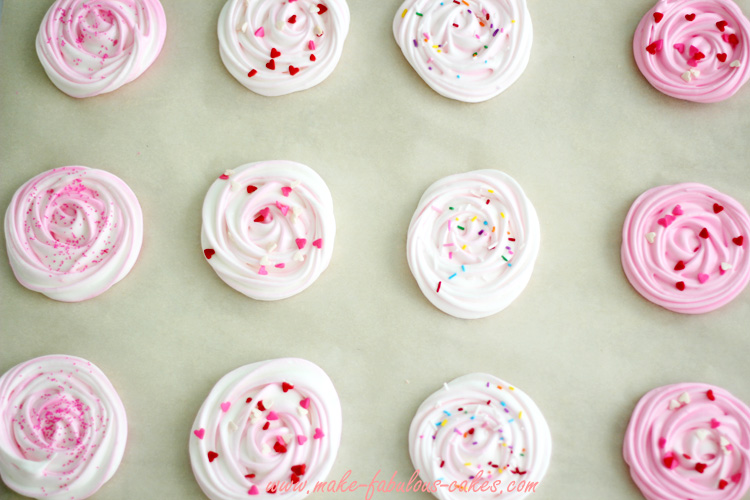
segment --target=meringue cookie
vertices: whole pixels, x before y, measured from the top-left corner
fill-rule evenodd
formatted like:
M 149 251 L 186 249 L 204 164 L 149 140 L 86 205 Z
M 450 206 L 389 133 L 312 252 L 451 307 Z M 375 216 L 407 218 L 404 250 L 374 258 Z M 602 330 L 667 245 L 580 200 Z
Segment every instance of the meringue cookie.
M 319 175 L 307 166 L 289 161 L 267 161 L 247 164 L 233 170 L 228 170 L 215 181 L 206 195 L 203 207 L 202 243 L 204 256 L 222 280 L 241 293 L 258 300 L 277 300 L 292 296 L 308 288 L 328 266 L 332 255 L 336 228 L 330 191 Z
M 634 410 L 624 438 L 623 455 L 634 480 L 647 500 L 669 500 L 677 498 L 690 498 L 694 500 L 740 500 L 750 487 L 750 408 L 725 390 L 711 385 L 695 383 L 683 383 L 656 388 L 644 396 Z
M 712 311 L 730 302 L 744 290 L 750 280 L 750 215 L 736 200 L 705 185 L 694 183 L 683 183 L 652 188 L 641 195 L 632 205 L 624 223 L 621 256 L 623 269 L 632 286 L 647 299 L 671 311 L 689 314 L 699 314 Z
M 294 499 L 307 497 L 306 491 L 325 479 L 335 460 L 341 437 L 342 417 L 339 399 L 332 382 L 320 367 L 304 359 L 286 358 L 253 363 L 237 369 L 224 376 L 211 391 L 198 413 L 189 438 L 190 459 L 195 478 L 206 496 L 213 500 L 246 499 L 250 496 L 273 491 L 279 498 Z
M 480 170 L 446 177 L 432 184 L 422 196 L 409 226 L 407 242 L 407 257 L 410 269 L 424 295 L 440 310 L 455 317 L 469 319 L 485 317 L 501 311 L 519 296 L 529 282 L 540 244 L 540 227 L 536 212 L 520 186 L 509 176 L 497 170 Z
M 143 233 L 143 220 L 141 208 L 135 195 L 125 182 L 109 172 L 78 166 L 68 166 L 47 171 L 35 176 L 18 189 L 12 199 L 5 216 L 5 237 L 10 264 L 17 279 L 25 287 L 59 301 L 72 302 L 82 301 L 99 295 L 124 278 L 132 268 L 140 251 Z
M 433 485 L 438 481 L 442 485 L 432 489 L 433 495 L 442 500 L 473 498 L 494 498 L 501 494 L 503 499 L 522 499 L 535 490 L 535 486 L 518 491 L 504 491 L 511 481 L 533 485 L 543 479 L 551 459 L 551 436 L 546 420 L 533 400 L 520 390 L 492 375 L 476 373 L 457 378 L 430 396 L 420 405 L 409 429 L 409 451 L 413 465 L 424 482 Z M 454 480 L 457 486 L 464 485 L 469 491 L 448 487 Z M 486 481 L 486 489 L 480 489 Z
M 406 59 L 420 76 L 433 90 L 446 97 L 461 101 L 474 103 L 488 100 L 503 92 L 521 76 L 529 61 L 533 36 L 531 20 L 525 0 L 471 0 L 460 2 L 425 0 L 406 0 L 397 11 L 393 25 L 394 36 Z
M 633 49 L 636 62 L 640 70 L 649 83 L 664 94 L 680 99 L 705 103 L 722 101 L 734 95 L 750 78 L 750 22 L 732 0 L 660 0 L 643 18 L 636 29 L 633 42 Z
M 31 498 L 56 500 L 85 499 L 92 495 L 115 474 L 122 458 L 127 438 L 127 421 L 124 407 L 114 387 L 98 367 L 81 358 L 59 355 L 51 355 L 37 358 L 15 366 L 0 378 L 0 475 L 7 486 L 18 493 Z
M 77 98 L 89 97 L 113 91 L 139 77 L 154 61 L 160 53 L 166 34 L 166 16 L 159 0 L 57 0 L 51 6 L 44 17 L 36 41 L 37 54 L 49 78 L 62 92 Z
M 221 59 L 229 72 L 245 87 L 263 96 L 277 96 L 308 89 L 322 82 L 333 72 L 341 56 L 350 21 L 350 14 L 346 0 L 296 0 L 292 2 L 279 2 L 268 0 L 228 0 L 221 12 L 218 23 L 218 35 Z

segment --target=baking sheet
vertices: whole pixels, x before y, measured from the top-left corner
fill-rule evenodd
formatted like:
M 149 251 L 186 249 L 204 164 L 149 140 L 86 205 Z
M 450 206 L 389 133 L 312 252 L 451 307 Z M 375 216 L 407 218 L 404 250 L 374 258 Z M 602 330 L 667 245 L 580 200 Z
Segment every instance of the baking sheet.
M 144 75 L 114 93 L 83 100 L 71 99 L 52 86 L 37 58 L 34 45 L 37 28 L 51 1 L 8 0 L 3 5 L 0 35 L 0 206 L 7 207 L 14 191 L 36 173 L 59 166 L 82 165 L 109 170 L 124 179 L 136 193 L 144 211 L 144 246 L 131 274 L 99 298 L 77 304 L 57 303 L 18 285 L 6 260 L 0 266 L 0 373 L 31 357 L 54 353 L 83 356 L 99 366 L 115 385 L 127 409 L 130 439 L 119 472 L 96 494 L 97 499 L 204 498 L 190 471 L 187 444 L 195 414 L 216 380 L 239 365 L 284 356 L 305 357 L 329 373 L 342 399 L 344 425 L 341 448 L 330 479 L 352 470 L 351 479 L 367 483 L 377 471 L 407 481 L 413 471 L 406 444 L 410 421 L 420 402 L 445 382 L 469 372 L 489 372 L 525 390 L 545 413 L 553 436 L 553 455 L 549 471 L 532 498 L 541 499 L 642 499 L 621 457 L 623 433 L 638 398 L 656 386 L 686 381 L 718 384 L 750 404 L 750 289 L 721 310 L 700 316 L 684 316 L 661 309 L 642 298 L 626 281 L 619 260 L 621 226 L 631 202 L 645 190 L 658 185 L 690 181 L 707 183 L 750 208 L 750 85 L 724 103 L 700 105 L 672 99 L 654 90 L 638 72 L 632 57 L 632 33 L 652 0 L 620 2 L 529 0 L 535 38 L 529 66 L 517 83 L 495 99 L 475 106 L 445 99 L 431 90 L 409 66 L 392 38 L 391 24 L 401 0 L 349 1 L 353 20 L 342 58 L 333 75 L 312 90 L 277 98 L 261 97 L 245 89 L 228 74 L 219 58 L 215 24 L 224 1 L 163 0 L 169 25 L 162 55 Z M 529 287 L 508 309 L 490 318 L 464 322 L 441 313 L 423 297 L 409 271 L 405 256 L 406 229 L 422 192 L 439 177 L 481 168 L 498 168 L 516 178 L 534 204 L 541 220 L 542 247 Z M 225 285 L 204 261 L 200 244 L 201 205 L 209 185 L 225 169 L 264 159 L 291 159 L 315 168 L 332 190 L 338 230 L 332 264 L 315 284 L 299 296 L 273 303 L 254 302 Z M 0 483 L 1 499 L 18 498 Z M 750 14 L 750 0 L 739 0 L 743 13 Z M 359 492 L 335 494 L 343 498 L 363 498 Z

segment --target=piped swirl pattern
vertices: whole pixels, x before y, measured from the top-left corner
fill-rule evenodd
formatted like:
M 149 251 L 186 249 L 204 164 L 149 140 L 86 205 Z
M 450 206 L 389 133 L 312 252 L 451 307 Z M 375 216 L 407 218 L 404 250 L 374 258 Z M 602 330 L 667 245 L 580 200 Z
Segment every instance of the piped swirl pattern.
M 670 500 L 688 498 L 695 500 L 740 500 L 750 487 L 750 408 L 725 390 L 711 385 L 692 383 L 683 383 L 656 388 L 644 396 L 636 406 L 625 435 L 623 453 L 634 481 L 648 500 Z
M 35 176 L 17 190 L 6 212 L 5 221 L 6 245 L 11 266 L 18 281 L 26 287 L 59 301 L 76 302 L 97 296 L 125 277 L 132 268 L 140 251 L 143 235 L 143 216 L 136 196 L 123 180 L 108 172 L 80 166 L 68 166 L 47 171 Z
M 547 470 L 551 456 L 551 436 L 546 420 L 533 400 L 521 390 L 492 375 L 476 373 L 457 378 L 427 398 L 420 406 L 412 422 L 409 433 L 409 450 L 412 462 L 425 483 L 433 484 L 437 481 L 443 484 L 432 493 L 442 500 L 477 498 L 499 498 L 517 500 L 527 496 L 528 492 L 503 491 L 510 481 L 533 483 L 541 481 Z M 488 481 L 488 488 L 467 491 L 448 487 L 454 480 L 457 484 Z M 503 481 L 495 484 L 495 492 L 491 486 L 496 481 Z
M 423 80 L 434 90 L 445 97 L 466 102 L 480 102 L 493 98 L 505 90 L 521 76 L 529 61 L 533 36 L 531 20 L 525 0 L 470 0 L 466 1 L 406 0 L 397 11 L 393 25 L 394 36 L 406 59 Z
M 707 186 L 695 182 L 657 187 L 646 191 L 633 204 L 624 223 L 621 256 L 623 269 L 632 286 L 648 300 L 675 312 L 694 314 L 709 312 L 727 304 L 742 292 L 750 280 L 750 217 L 742 205 L 734 199 Z
M 750 78 L 750 22 L 732 0 L 660 0 L 643 18 L 635 31 L 633 47 L 636 62 L 644 77 L 657 89 L 669 96 L 690 101 L 706 103 L 722 101 L 734 95 Z
M 123 455 L 127 438 L 127 423 L 125 409 L 113 386 L 99 368 L 86 360 L 70 356 L 53 355 L 37 358 L 20 364 L 5 373 L 0 379 L 0 475 L 7 486 L 20 494 L 31 498 L 57 500 L 80 500 L 90 497 L 115 474 Z
M 333 72 L 341 56 L 351 17 L 346 0 L 294 0 L 289 2 L 270 0 L 229 0 L 223 8 L 218 21 L 218 34 L 221 59 L 229 72 L 245 87 L 263 96 L 277 96 L 307 89 L 321 83 Z
M 519 296 L 529 281 L 540 246 L 540 228 L 536 212 L 520 186 L 511 177 L 497 170 L 481 170 L 446 177 L 432 184 L 423 195 L 410 223 L 407 240 L 407 258 L 411 271 L 424 295 L 439 309 L 455 317 L 470 319 L 485 317 L 501 311 Z
M 115 90 L 139 77 L 155 61 L 163 46 L 166 34 L 166 16 L 159 0 L 56 0 L 44 16 L 36 42 L 37 54 L 50 80 L 63 92 L 73 97 L 82 98 L 94 96 Z
M 225 171 L 213 184 L 206 195 L 203 207 L 202 243 L 204 256 L 222 280 L 233 288 L 250 297 L 259 300 L 278 300 L 297 294 L 311 285 L 327 267 L 331 259 L 336 229 L 331 194 L 322 178 L 307 166 L 289 161 L 268 161 L 243 165 L 237 169 Z
M 205 494 L 212 500 L 247 499 L 249 495 L 272 493 L 277 497 L 288 499 L 305 498 L 307 489 L 326 478 L 334 462 L 340 442 L 342 419 L 340 402 L 332 382 L 321 368 L 305 359 L 285 358 L 246 365 L 227 374 L 216 384 L 198 412 L 190 437 L 189 446 L 192 468 L 197 481 Z

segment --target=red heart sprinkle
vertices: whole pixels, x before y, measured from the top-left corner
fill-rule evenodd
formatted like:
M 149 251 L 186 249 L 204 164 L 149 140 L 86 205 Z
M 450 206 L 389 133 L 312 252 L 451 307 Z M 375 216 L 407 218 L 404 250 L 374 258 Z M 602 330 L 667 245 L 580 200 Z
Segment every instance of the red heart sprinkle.
M 210 260 L 212 256 L 216 254 L 215 250 L 211 249 L 205 249 L 204 252 L 206 259 Z
M 675 265 L 674 270 L 677 271 L 683 270 L 685 269 L 685 265 L 683 261 L 677 261 L 679 262 Z
M 692 14 L 685 15 L 686 20 L 689 21 L 693 21 L 695 19 L 696 15 L 697 14 L 692 13 Z
M 708 390 L 706 394 L 707 394 L 708 399 L 712 401 L 715 401 L 715 396 L 712 390 Z
M 295 24 L 296 22 L 296 15 L 292 15 L 288 20 L 289 23 L 291 24 Z
M 274 450 L 279 453 L 285 453 L 288 451 L 287 450 L 286 446 L 285 446 L 279 442 L 276 442 L 274 445 Z
M 323 242 L 322 238 L 314 241 L 313 241 L 312 245 L 320 249 L 322 248 L 322 244 Z
M 675 285 L 678 290 L 683 291 L 685 290 L 685 283 L 681 281 L 682 282 L 677 282 L 676 285 Z
M 716 203 L 713 206 L 713 210 L 715 214 L 717 214 L 724 210 L 724 207 Z
M 705 58 L 705 54 L 701 53 L 703 52 L 699 52 L 694 55 L 694 60 L 700 60 Z
M 300 480 L 299 476 L 292 474 L 291 476 L 291 480 L 292 484 L 297 484 Z
M 288 392 L 289 390 L 294 388 L 294 386 L 288 383 L 284 382 L 282 384 L 282 389 L 284 393 Z
M 276 58 L 280 56 L 281 56 L 281 54 L 276 48 L 272 48 L 271 52 L 270 54 L 271 58 Z
M 296 75 L 299 71 L 299 68 L 289 65 L 289 72 L 292 76 Z
M 663 19 L 663 14 L 658 12 L 655 12 L 653 15 L 655 22 L 658 23 Z
M 699 472 L 699 473 L 703 473 L 707 466 L 707 464 L 700 463 L 696 463 L 695 468 L 695 470 Z
M 249 396 L 246 400 L 247 405 L 248 404 L 252 402 L 252 398 L 250 397 Z
M 675 459 L 671 456 L 667 456 L 669 457 L 664 458 L 663 462 L 666 467 L 670 469 L 671 469 Z
M 271 70 L 275 70 L 275 62 L 272 58 L 267 64 L 266 62 L 266 67 Z
M 658 51 L 662 49 L 663 45 L 663 40 L 657 40 L 646 47 L 647 52 L 648 52 L 653 55 Z
M 733 46 L 735 46 L 739 44 L 739 39 L 737 35 L 735 34 L 730 34 L 728 38 L 728 43 L 729 43 Z
M 310 61 L 316 61 L 316 56 L 313 54 L 311 54 L 310 57 Z
M 266 422 L 263 427 L 262 429 L 264 430 L 264 431 L 269 429 L 270 425 L 270 422 Z
M 318 10 L 318 14 L 320 15 L 326 12 L 327 12 L 328 8 L 322 4 L 317 4 Z
M 263 215 L 259 215 L 255 220 L 254 218 L 254 222 L 259 223 L 265 222 L 264 221 L 265 219 Z
M 469 435 L 473 435 L 475 431 L 474 428 L 471 428 L 468 432 Z
M 705 239 L 709 238 L 709 233 L 707 229 L 708 228 L 703 228 L 699 234 L 699 236 Z
M 256 69 L 253 69 L 248 73 L 248 77 L 252 77 L 256 75 L 258 73 Z
M 209 462 L 212 462 L 219 456 L 218 453 L 211 451 L 209 451 L 208 454 L 208 458 Z
M 258 189 L 256 186 L 252 185 L 248 185 L 247 188 L 247 193 L 250 194 L 254 192 Z
M 732 239 L 733 243 L 734 243 L 738 246 L 742 246 L 743 245 L 744 237 L 742 236 L 738 236 L 740 237 L 734 238 Z
M 255 478 L 255 474 L 249 474 L 244 476 L 245 478 L 249 478 L 250 479 Z
M 720 479 L 718 486 L 720 490 L 721 490 L 725 489 L 728 484 L 728 483 L 726 480 L 722 479 L 721 481 Z
M 728 26 L 728 22 L 722 20 L 716 23 L 717 28 L 722 32 L 726 31 L 725 30 L 725 27 Z
M 725 53 L 720 53 L 716 55 L 718 56 L 717 57 L 720 62 L 725 62 L 727 58 L 727 54 Z
M 306 470 L 306 465 L 304 464 L 300 464 L 302 465 L 296 465 L 291 467 L 291 471 L 295 474 L 299 476 L 301 476 L 305 474 Z
M 687 454 L 683 454 L 683 457 L 688 460 L 692 459 L 691 458 L 691 456 Z
M 262 400 L 259 400 L 257 404 L 257 408 L 261 411 L 265 411 L 266 409 L 264 405 L 263 404 Z

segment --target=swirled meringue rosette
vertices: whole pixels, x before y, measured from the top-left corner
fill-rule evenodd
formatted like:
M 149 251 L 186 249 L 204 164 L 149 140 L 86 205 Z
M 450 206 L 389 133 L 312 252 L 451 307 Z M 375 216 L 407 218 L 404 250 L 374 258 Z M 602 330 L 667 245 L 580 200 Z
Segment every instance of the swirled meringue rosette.
M 634 481 L 648 500 L 667 500 L 687 498 L 694 500 L 741 500 L 750 487 L 750 408 L 724 389 L 706 384 L 684 383 L 656 388 L 644 396 L 636 406 L 625 435 L 623 453 Z
M 123 455 L 127 438 L 127 423 L 125 409 L 115 389 L 100 369 L 88 361 L 73 356 L 51 355 L 41 357 L 19 364 L 0 377 L 0 475 L 7 486 L 18 493 L 31 498 L 57 500 L 80 500 L 90 497 L 115 474 Z
M 412 462 L 424 483 L 439 484 L 432 492 L 440 500 L 453 500 L 475 498 L 495 498 L 522 499 L 535 490 L 546 473 L 551 457 L 551 436 L 546 420 L 533 400 L 521 390 L 492 375 L 477 373 L 460 377 L 446 384 L 421 404 L 411 424 L 409 434 L 409 450 Z M 511 481 L 525 484 L 512 491 L 506 490 Z
M 342 424 L 341 406 L 333 384 L 323 370 L 313 363 L 303 359 L 285 358 L 254 363 L 237 369 L 224 376 L 211 391 L 198 413 L 190 436 L 189 447 L 192 468 L 196 479 L 204 493 L 213 500 L 247 499 L 249 495 L 272 493 L 281 498 L 293 499 L 306 497 L 308 486 L 324 480 L 332 467 L 339 447 Z
M 341 56 L 351 17 L 346 0 L 298 0 L 287 2 L 267 0 L 228 0 L 221 12 L 218 23 L 218 35 L 221 59 L 229 72 L 245 87 L 263 96 L 277 96 L 308 89 L 322 82 L 333 72 Z
M 104 292 L 127 275 L 136 261 L 142 244 L 143 222 L 141 208 L 135 195 L 125 182 L 109 172 L 80 166 L 68 166 L 50 170 L 35 176 L 18 189 L 12 199 L 5 216 L 5 231 L 7 250 L 11 266 L 18 281 L 25 287 L 59 301 L 76 302 L 92 298 Z
M 161 3 L 157 0 L 56 0 L 44 16 L 36 42 L 37 54 L 50 80 L 63 92 L 73 97 L 80 98 L 90 97 L 113 91 L 137 78 L 155 61 L 163 46 L 166 34 L 166 17 Z
M 444 312 L 459 318 L 471 319 L 485 317 L 501 311 L 519 296 L 529 282 L 540 244 L 540 227 L 535 209 L 518 183 L 506 174 L 496 170 L 481 170 L 445 177 L 431 185 L 422 196 L 409 226 L 407 241 L 407 257 L 410 269 L 423 293 L 431 303 Z
M 698 314 L 709 312 L 727 304 L 742 292 L 750 280 L 750 215 L 736 200 L 705 185 L 694 183 L 684 183 L 657 187 L 644 192 L 632 205 L 624 223 L 621 256 L 623 269 L 632 286 L 647 299 L 665 308 L 679 313 Z
M 325 183 L 316 172 L 304 165 L 289 161 L 267 161 L 247 164 L 233 170 L 228 170 L 215 181 L 206 195 L 203 207 L 202 243 L 204 256 L 222 280 L 241 293 L 258 300 L 278 300 L 297 294 L 311 285 L 327 267 L 331 259 L 336 229 L 331 195 Z
M 750 78 L 750 22 L 732 0 L 660 0 L 643 18 L 635 31 L 633 47 L 636 62 L 643 75 L 656 89 L 669 96 L 690 101 L 706 103 L 722 101 L 734 95 Z
M 468 0 L 460 2 L 433 0 L 406 0 L 397 11 L 393 25 L 394 36 L 406 59 L 423 80 L 434 90 L 445 97 L 466 102 L 482 102 L 497 96 L 515 82 L 524 71 L 529 61 L 533 36 L 532 24 L 525 0 Z

